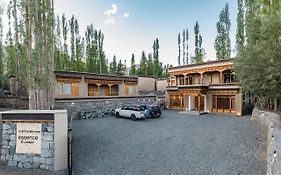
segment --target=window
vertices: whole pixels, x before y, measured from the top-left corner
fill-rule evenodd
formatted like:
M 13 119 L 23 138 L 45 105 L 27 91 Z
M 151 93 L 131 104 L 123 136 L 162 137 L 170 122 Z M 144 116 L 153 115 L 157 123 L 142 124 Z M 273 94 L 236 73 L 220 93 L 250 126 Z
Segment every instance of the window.
M 72 88 L 71 84 L 67 83 L 64 83 L 63 86 L 63 94 L 67 95 L 71 95 L 72 93 Z
M 76 82 L 71 83 L 67 82 L 58 82 L 58 85 L 56 90 L 56 94 L 60 95 L 71 96 L 79 96 L 79 83 L 74 83 Z
M 125 94 L 128 95 L 134 95 L 135 93 L 135 86 L 131 86 L 127 85 L 125 87 Z
M 189 85 L 192 85 L 193 84 L 193 80 L 191 75 L 189 78 Z

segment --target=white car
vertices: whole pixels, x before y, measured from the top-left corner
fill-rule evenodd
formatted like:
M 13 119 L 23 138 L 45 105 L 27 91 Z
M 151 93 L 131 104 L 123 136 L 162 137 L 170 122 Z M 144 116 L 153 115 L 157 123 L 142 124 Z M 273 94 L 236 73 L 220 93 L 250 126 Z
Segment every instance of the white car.
M 124 106 L 121 108 L 119 108 L 115 110 L 115 113 L 116 117 L 120 117 L 120 116 L 129 118 L 133 120 L 144 118 L 145 118 L 144 111 L 141 107 L 142 106 Z

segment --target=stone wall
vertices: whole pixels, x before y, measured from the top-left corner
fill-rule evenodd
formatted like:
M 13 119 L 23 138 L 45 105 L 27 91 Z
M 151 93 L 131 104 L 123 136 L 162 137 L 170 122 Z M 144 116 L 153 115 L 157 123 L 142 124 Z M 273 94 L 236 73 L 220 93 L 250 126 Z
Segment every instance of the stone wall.
M 29 107 L 28 98 L 26 97 L 7 96 L 0 96 L 0 107 L 2 107 L 12 109 L 22 109 L 22 110 L 30 108 Z
M 16 151 L 16 124 L 14 123 L 11 123 L 7 124 L 3 124 L 3 130 L 2 135 L 3 135 L 1 155 L 1 161 L 4 161 L 8 166 L 24 168 L 29 168 L 40 169 L 53 170 L 54 168 L 54 124 L 42 124 L 42 142 L 41 153 L 40 155 L 36 154 L 17 154 Z
M 254 108 L 251 119 L 254 121 L 258 122 L 265 126 L 267 129 L 267 175 L 281 175 L 281 124 L 281 119 L 279 115 L 275 113 L 271 112 L 263 111 L 256 108 Z
M 115 97 L 111 96 L 113 97 L 102 97 L 74 98 L 56 99 L 55 109 L 60 109 L 67 110 L 68 112 L 68 117 L 72 119 L 76 119 L 80 118 L 80 113 L 82 112 L 86 112 L 90 111 L 92 115 L 101 117 L 107 114 L 109 114 L 117 108 L 119 108 L 123 106 L 124 105 L 138 105 L 144 104 L 148 105 L 152 104 L 156 102 L 156 96 L 123 96 Z

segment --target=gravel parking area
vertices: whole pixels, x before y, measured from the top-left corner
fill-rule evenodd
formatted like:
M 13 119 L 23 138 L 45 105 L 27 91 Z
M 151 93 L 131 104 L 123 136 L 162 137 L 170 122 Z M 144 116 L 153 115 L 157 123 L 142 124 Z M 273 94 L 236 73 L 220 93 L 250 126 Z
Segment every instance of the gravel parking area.
M 266 148 L 264 130 L 261 125 L 251 122 L 249 117 L 236 117 L 211 114 L 199 116 L 194 116 L 186 114 L 179 114 L 178 111 L 163 111 L 162 118 L 133 121 L 123 118 L 108 117 L 89 120 L 77 120 L 73 122 L 73 133 L 74 137 L 73 148 L 73 167 L 75 175 L 165 175 L 171 174 L 175 175 L 192 174 L 212 175 L 216 174 L 234 174 L 261 175 L 266 174 Z

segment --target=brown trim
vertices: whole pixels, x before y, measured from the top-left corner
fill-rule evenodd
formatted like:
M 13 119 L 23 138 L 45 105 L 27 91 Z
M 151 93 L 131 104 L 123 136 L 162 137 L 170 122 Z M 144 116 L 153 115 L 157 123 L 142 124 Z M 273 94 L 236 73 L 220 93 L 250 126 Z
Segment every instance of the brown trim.
M 67 71 L 56 71 L 58 70 L 54 71 L 54 72 L 57 77 L 69 77 L 82 78 L 83 75 L 85 78 L 94 79 L 98 79 L 115 80 L 123 80 L 138 81 L 138 77 L 134 76 L 122 76 L 112 75 L 100 74 L 85 72 Z
M 129 85 L 134 86 L 138 85 L 138 82 L 133 82 L 125 81 L 125 85 Z
M 48 123 L 52 124 L 55 122 L 51 120 L 6 120 L 2 122 L 5 124 L 6 123 Z
M 33 121 L 39 121 L 37 122 L 44 121 L 54 121 L 54 114 L 38 113 L 35 114 L 31 113 L 7 113 L 3 113 L 2 116 L 2 120 L 3 122 L 26 121 L 32 122 Z
M 154 95 L 150 95 L 148 96 L 102 96 L 86 97 L 59 97 L 55 98 L 56 103 L 57 102 L 66 101 L 74 101 L 78 100 L 76 101 L 83 100 L 91 100 L 102 99 L 106 99 L 111 100 L 109 99 L 114 99 L 118 100 L 118 99 L 135 98 L 141 98 L 139 99 L 148 98 L 156 98 L 156 96 Z
M 88 79 L 89 78 L 85 79 L 85 82 L 89 84 L 94 84 L 109 85 L 119 85 L 123 82 L 120 80 L 115 80 L 117 81 L 109 80 L 100 80 Z
M 230 59 L 218 60 L 209 61 L 201 63 L 190 64 L 181 66 L 171 67 L 168 69 L 170 70 L 182 68 L 188 68 L 201 65 L 209 65 L 217 63 L 230 62 L 234 62 L 234 60 L 235 59 L 231 58 Z
M 57 82 L 71 83 L 76 82 L 80 83 L 79 82 L 82 80 L 80 78 L 66 77 L 58 77 L 56 78 Z

